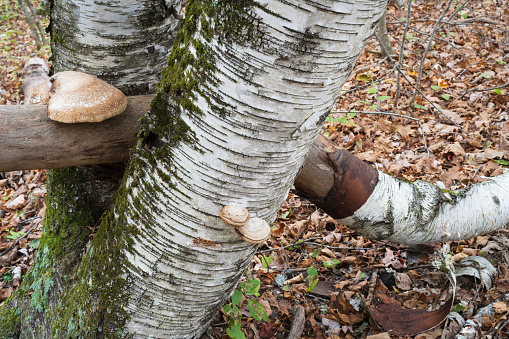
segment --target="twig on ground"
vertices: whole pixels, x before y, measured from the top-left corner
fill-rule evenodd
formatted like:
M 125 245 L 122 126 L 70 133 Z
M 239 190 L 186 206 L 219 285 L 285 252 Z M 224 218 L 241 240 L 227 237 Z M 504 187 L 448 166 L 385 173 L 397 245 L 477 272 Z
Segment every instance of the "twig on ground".
M 38 35 L 38 33 L 37 29 L 34 24 L 33 20 L 27 7 L 24 2 L 24 0 L 18 0 L 18 4 L 19 4 L 23 12 L 30 30 L 32 36 L 36 44 L 37 48 L 38 49 L 42 47 L 41 41 Z
M 45 32 L 39 20 L 36 12 L 31 1 L 32 0 L 24 0 L 29 8 L 32 15 L 34 21 L 38 29 L 43 45 L 48 45 L 48 43 L 45 37 Z
M 394 66 L 390 72 L 385 75 L 381 78 L 361 86 L 356 86 L 344 92 L 341 92 L 339 96 L 343 96 L 347 94 L 356 90 L 362 89 L 370 86 L 375 83 L 378 83 L 390 76 L 396 69 L 396 66 Z M 357 70 L 354 72 L 356 73 L 359 71 Z M 385 61 L 387 58 L 384 59 L 384 60 Z
M 323 237 L 318 237 L 314 238 L 311 238 L 294 244 L 288 245 L 281 247 L 273 248 L 265 250 L 260 250 L 255 253 L 256 254 L 261 254 L 285 249 L 302 245 L 307 245 L 325 247 L 325 248 L 343 250 L 369 250 L 379 248 L 384 246 L 388 243 L 385 242 L 373 247 L 365 247 L 367 248 L 359 247 L 337 247 L 318 243 L 310 241 L 311 240 L 319 240 L 317 239 L 323 240 Z
M 292 325 L 288 336 L 287 339 L 296 339 L 300 338 L 305 324 L 305 311 L 304 307 L 300 306 L 295 309 L 295 312 Z
M 395 64 L 395 67 L 399 70 L 401 70 L 401 66 L 403 61 L 403 56 L 404 46 L 406 38 L 406 36 L 409 26 L 411 19 L 411 1 L 409 1 L 408 4 L 407 16 L 400 47 L 399 56 L 397 64 Z M 401 88 L 400 80 L 401 76 L 397 76 L 396 93 L 395 91 L 394 107 L 398 108 L 397 107 L 400 95 L 400 86 Z M 393 63 L 392 58 L 389 58 Z
M 429 51 L 433 42 L 434 37 L 437 31 L 444 25 L 438 25 L 447 12 L 454 1 L 455 0 L 449 0 L 449 1 L 446 7 L 443 11 L 437 22 L 435 24 L 433 28 L 429 37 L 429 42 L 423 54 L 419 67 L 418 76 L 415 85 L 415 89 L 414 93 L 408 104 L 411 107 L 417 95 L 417 89 L 419 88 L 421 79 L 422 77 L 422 73 L 426 58 Z
M 3 251 L 0 255 L 1 256 L 5 254 L 9 251 L 16 245 L 19 243 L 19 240 L 25 238 L 37 225 L 41 223 L 44 219 L 42 219 L 37 222 L 22 236 L 16 239 L 14 243 L 8 248 Z
M 460 100 L 462 98 L 467 94 L 471 92 L 479 92 L 490 91 L 507 87 L 509 86 L 509 83 L 506 83 L 500 86 L 483 89 L 478 88 L 468 89 L 461 94 L 456 100 Z
M 402 71 L 400 67 L 396 67 L 397 70 L 413 88 L 430 104 L 437 110 L 448 120 L 454 125 L 457 127 L 464 133 L 468 136 L 469 134 L 463 130 L 464 129 L 460 126 L 450 118 L 438 107 L 429 99 L 427 97 L 423 92 L 414 85 Z M 394 60 L 389 56 L 388 56 L 390 61 L 394 64 Z M 378 37 L 375 32 L 376 37 L 377 36 L 378 39 Z

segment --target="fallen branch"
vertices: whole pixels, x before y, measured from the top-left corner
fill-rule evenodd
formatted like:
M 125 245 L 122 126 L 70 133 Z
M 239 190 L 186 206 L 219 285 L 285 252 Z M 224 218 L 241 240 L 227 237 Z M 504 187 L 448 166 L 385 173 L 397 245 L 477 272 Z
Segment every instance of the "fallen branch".
M 288 339 L 299 339 L 304 328 L 305 322 L 305 312 L 304 307 L 300 306 L 295 309 L 295 312 L 292 326 L 290 330 L 290 332 L 287 338 Z

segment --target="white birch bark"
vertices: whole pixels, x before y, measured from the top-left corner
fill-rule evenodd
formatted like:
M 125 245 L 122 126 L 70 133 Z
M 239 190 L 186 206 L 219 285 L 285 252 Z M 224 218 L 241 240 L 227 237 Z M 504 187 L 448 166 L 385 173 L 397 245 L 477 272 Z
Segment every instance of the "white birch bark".
M 272 222 L 288 191 L 341 86 L 347 78 L 386 5 L 385 1 L 372 0 L 348 1 L 287 1 L 267 1 L 267 9 L 282 16 L 278 17 L 261 10 L 257 12 L 266 26 L 267 38 L 263 48 L 253 49 L 236 44 L 224 45 L 215 41 L 209 45 L 217 55 L 218 76 L 222 83 L 214 90 L 230 113 L 225 116 L 212 110 L 198 93 L 196 103 L 204 113 L 203 117 L 183 117 L 196 135 L 199 150 L 183 143 L 173 149 L 172 157 L 146 161 L 139 178 L 131 178 L 127 184 L 130 204 L 126 221 L 140 232 L 133 245 L 133 252 L 126 253 L 130 259 L 129 275 L 134 281 L 131 288 L 128 309 L 131 315 L 124 334 L 140 338 L 197 338 L 203 333 L 214 315 L 231 293 L 256 247 L 241 240 L 234 230 L 219 219 L 219 212 L 224 205 L 233 204 L 247 207 L 251 214 Z M 170 180 L 176 189 L 169 187 L 166 177 L 176 173 L 181 180 Z M 202 239 L 213 241 L 204 246 Z
M 465 190 L 454 192 L 443 190 L 430 183 L 419 181 L 410 183 L 379 172 L 379 181 L 367 202 L 350 217 L 338 220 L 343 224 L 357 231 L 364 236 L 371 239 L 389 240 L 396 243 L 405 244 L 416 244 L 451 241 L 470 238 L 498 230 L 509 223 L 509 172 L 491 180 L 473 185 Z
M 175 18 L 172 9 L 179 9 L 181 0 L 156 1 L 152 0 L 107 0 L 103 1 L 85 0 L 54 0 L 51 14 L 52 40 L 51 46 L 53 53 L 58 55 L 54 62 L 54 68 L 58 70 L 76 70 L 95 75 L 117 87 L 127 94 L 140 94 L 154 89 L 160 77 L 160 73 L 164 66 L 180 21 Z

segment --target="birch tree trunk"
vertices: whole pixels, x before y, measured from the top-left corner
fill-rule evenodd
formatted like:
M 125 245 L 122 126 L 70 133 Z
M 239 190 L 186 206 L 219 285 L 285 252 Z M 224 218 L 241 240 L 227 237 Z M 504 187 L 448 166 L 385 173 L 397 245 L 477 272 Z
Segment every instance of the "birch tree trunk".
M 53 0 L 51 14 L 52 52 L 55 57 L 53 65 L 55 70 L 75 70 L 95 75 L 120 89 L 127 95 L 141 94 L 154 90 L 171 48 L 172 43 L 181 22 L 173 16 L 181 8 L 181 0 L 108 0 L 102 1 L 80 0 Z
M 126 173 L 109 211 L 102 216 L 98 232 L 82 254 L 87 232 L 98 217 L 102 204 L 94 199 L 102 184 L 85 169 L 53 170 L 49 188 L 45 239 L 38 254 L 38 263 L 27 279 L 23 294 L 10 301 L 0 314 L 9 320 L 3 332 L 15 337 L 21 324 L 22 338 L 73 337 L 86 338 L 119 337 L 142 338 L 197 338 L 204 332 L 215 314 L 231 293 L 257 246 L 245 242 L 218 217 L 222 206 L 229 204 L 245 206 L 252 214 L 271 223 L 297 174 L 335 98 L 385 9 L 385 1 L 374 0 L 309 2 L 304 0 L 291 2 L 222 1 L 195 0 L 187 5 L 184 26 L 178 33 L 149 113 L 144 117 L 137 147 L 133 149 Z M 108 2 L 109 6 L 97 11 L 90 0 L 72 4 L 55 2 L 54 8 L 69 8 L 69 15 L 80 13 L 72 22 L 94 27 L 89 18 L 100 18 L 101 24 L 111 19 L 102 12 L 113 8 L 114 17 L 125 18 L 118 11 L 134 9 L 121 2 Z M 65 51 L 59 51 L 58 44 L 68 41 L 56 35 L 56 69 L 66 68 Z M 52 32 L 65 35 L 55 23 L 65 17 L 56 10 Z M 100 35 L 95 39 L 102 45 L 105 34 L 96 28 L 85 35 Z M 127 91 L 144 86 L 120 82 L 116 84 Z M 87 51 L 79 67 L 93 67 Z M 68 29 L 72 41 L 85 39 L 79 32 Z M 121 78 L 127 77 L 127 71 L 117 71 Z M 125 35 L 136 34 L 124 28 Z

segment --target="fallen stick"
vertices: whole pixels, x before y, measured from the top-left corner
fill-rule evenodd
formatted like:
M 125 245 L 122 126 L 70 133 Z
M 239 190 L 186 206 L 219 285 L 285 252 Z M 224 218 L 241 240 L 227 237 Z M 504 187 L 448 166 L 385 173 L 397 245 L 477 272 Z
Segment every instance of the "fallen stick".
M 288 336 L 287 339 L 299 339 L 304 328 L 305 322 L 305 312 L 304 307 L 300 306 L 296 308 L 294 316 L 293 323 Z

